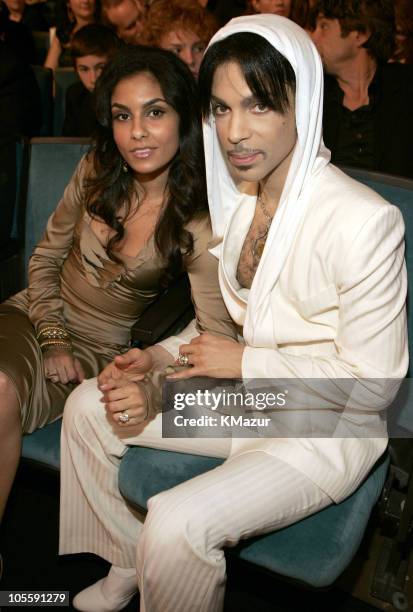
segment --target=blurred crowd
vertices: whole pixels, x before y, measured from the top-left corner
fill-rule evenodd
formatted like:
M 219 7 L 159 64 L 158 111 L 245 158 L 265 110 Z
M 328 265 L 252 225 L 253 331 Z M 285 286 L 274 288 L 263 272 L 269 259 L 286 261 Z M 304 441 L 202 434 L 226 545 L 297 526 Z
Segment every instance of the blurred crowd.
M 206 46 L 216 30 L 233 17 L 254 13 L 274 13 L 293 20 L 308 32 L 319 50 L 325 68 L 324 139 L 335 163 L 413 177 L 413 115 L 411 111 L 413 99 L 413 0 L 273 0 L 47 0 L 41 1 L 17 0 L 0 0 L 0 137 L 18 134 L 29 136 L 40 135 L 42 102 L 38 84 L 31 66 L 41 65 L 54 71 L 64 68 L 76 72 L 79 79 L 66 90 L 65 117 L 61 134 L 68 136 L 91 136 L 96 125 L 93 96 L 96 81 L 105 65 L 123 44 L 158 46 L 171 51 L 187 64 L 196 79 Z

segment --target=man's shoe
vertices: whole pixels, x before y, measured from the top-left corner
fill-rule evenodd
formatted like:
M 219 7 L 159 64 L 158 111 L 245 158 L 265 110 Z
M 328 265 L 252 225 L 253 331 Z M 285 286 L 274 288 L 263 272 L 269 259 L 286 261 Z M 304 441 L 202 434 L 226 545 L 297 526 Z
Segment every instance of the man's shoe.
M 112 567 L 108 575 L 80 592 L 73 598 L 73 607 L 82 612 L 116 612 L 121 610 L 127 606 L 138 589 L 137 580 L 136 575 L 128 576 L 119 576 Z

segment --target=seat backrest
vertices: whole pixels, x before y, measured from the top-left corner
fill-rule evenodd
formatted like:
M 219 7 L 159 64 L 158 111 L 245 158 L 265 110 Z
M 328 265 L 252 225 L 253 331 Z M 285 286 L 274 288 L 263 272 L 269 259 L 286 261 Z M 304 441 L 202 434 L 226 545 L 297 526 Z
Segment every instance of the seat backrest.
M 89 147 L 89 140 L 84 138 L 33 138 L 30 142 L 30 155 L 28 179 L 26 213 L 25 236 L 25 266 L 26 272 L 28 260 L 36 244 L 43 234 L 48 218 L 56 207 L 78 163 Z
M 77 73 L 73 68 L 59 68 L 54 73 L 55 83 L 54 112 L 53 134 L 56 136 L 61 136 L 62 132 L 65 114 L 66 94 L 68 87 L 79 80 Z
M 32 31 L 32 33 L 35 49 L 35 64 L 42 66 L 44 63 L 48 52 L 50 47 L 50 37 L 49 32 L 37 31 Z
M 365 184 L 381 195 L 385 199 L 399 208 L 403 215 L 405 226 L 405 242 L 406 248 L 405 255 L 408 278 L 407 312 L 409 353 L 413 361 L 413 180 L 366 170 L 345 167 L 341 169 L 357 180 Z M 413 433 L 413 386 L 409 380 L 400 395 L 403 404 L 398 409 L 397 424 Z M 408 378 L 413 371 L 413 367 L 409 367 Z
M 49 68 L 45 68 L 41 66 L 34 65 L 32 67 L 40 90 L 42 107 L 42 122 L 40 130 L 40 136 L 51 136 L 53 128 L 53 71 Z

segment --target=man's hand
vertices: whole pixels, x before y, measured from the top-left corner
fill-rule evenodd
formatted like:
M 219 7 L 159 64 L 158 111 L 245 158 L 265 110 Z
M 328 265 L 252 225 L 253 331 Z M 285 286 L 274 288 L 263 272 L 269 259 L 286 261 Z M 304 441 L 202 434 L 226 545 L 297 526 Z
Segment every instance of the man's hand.
M 104 368 L 98 377 L 98 386 L 104 392 L 105 386 L 109 381 L 114 381 L 122 379 L 129 381 L 138 381 L 143 379 L 145 374 L 153 368 L 153 361 L 150 352 L 134 348 L 123 354 L 115 357 L 114 361 Z
M 74 357 L 71 352 L 60 348 L 52 348 L 43 353 L 44 374 L 47 379 L 54 383 L 60 382 L 64 384 L 70 383 L 79 383 L 83 381 L 85 377 L 83 369 L 78 359 Z
M 106 389 L 103 393 L 103 397 L 100 401 L 105 404 L 105 408 L 109 417 L 116 423 L 123 427 L 134 426 L 143 422 L 147 417 L 149 411 L 146 397 L 140 386 L 135 382 L 128 381 L 126 378 L 119 378 L 115 380 L 108 379 L 105 385 Z M 123 420 L 127 414 L 127 421 Z
M 242 378 L 242 357 L 245 346 L 233 340 L 228 339 L 208 333 L 204 333 L 191 340 L 189 344 L 180 345 L 180 355 L 185 355 L 188 359 L 188 365 L 192 366 L 185 369 L 180 372 L 166 377 L 169 379 L 182 379 L 200 376 L 205 376 L 217 378 Z

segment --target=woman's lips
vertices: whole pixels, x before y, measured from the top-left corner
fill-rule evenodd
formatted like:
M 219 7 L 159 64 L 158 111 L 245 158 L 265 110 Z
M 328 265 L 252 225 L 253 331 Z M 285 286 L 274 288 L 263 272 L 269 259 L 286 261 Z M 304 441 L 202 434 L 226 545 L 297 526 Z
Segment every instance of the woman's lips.
M 131 151 L 131 155 L 137 159 L 145 159 L 149 157 L 153 153 L 154 149 L 150 148 L 144 148 L 140 149 L 136 149 Z

